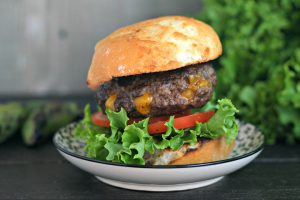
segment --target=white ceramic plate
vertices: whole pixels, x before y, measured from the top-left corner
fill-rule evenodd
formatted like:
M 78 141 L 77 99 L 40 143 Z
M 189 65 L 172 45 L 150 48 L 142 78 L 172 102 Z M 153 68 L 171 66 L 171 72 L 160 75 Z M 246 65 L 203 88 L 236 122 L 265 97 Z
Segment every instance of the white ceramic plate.
M 56 133 L 53 140 L 56 147 L 60 154 L 73 164 L 85 171 L 94 175 L 100 180 L 105 183 L 118 187 L 135 190 L 152 191 L 175 191 L 191 189 L 206 186 L 214 183 L 220 180 L 225 176 L 245 166 L 259 155 L 263 149 L 264 137 L 254 126 L 248 123 L 243 123 L 239 122 L 239 132 L 234 149 L 228 159 L 213 162 L 187 165 L 163 166 L 151 166 L 129 165 L 91 159 L 85 156 L 84 147 L 84 142 L 75 138 L 74 135 L 74 128 L 76 124 L 71 124 Z

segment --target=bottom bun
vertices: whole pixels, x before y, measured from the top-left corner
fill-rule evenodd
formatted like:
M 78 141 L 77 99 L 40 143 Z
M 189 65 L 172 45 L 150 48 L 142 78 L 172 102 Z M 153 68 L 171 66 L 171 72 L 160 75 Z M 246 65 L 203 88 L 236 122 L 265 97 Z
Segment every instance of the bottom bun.
M 226 159 L 228 157 L 232 150 L 234 146 L 235 141 L 233 141 L 229 144 L 226 143 L 226 140 L 223 136 L 222 138 L 213 140 L 209 140 L 203 141 L 199 148 L 187 152 L 181 157 L 174 160 L 169 163 L 169 165 L 191 164 L 209 162 Z
M 146 159 L 148 165 L 182 165 L 209 162 L 226 159 L 229 155 L 234 147 L 235 141 L 231 141 L 228 145 L 225 138 L 223 137 L 217 139 L 210 139 L 200 140 L 197 144 L 193 145 L 189 145 L 185 144 L 180 149 L 176 150 L 167 149 L 158 151 L 152 155 L 148 155 Z

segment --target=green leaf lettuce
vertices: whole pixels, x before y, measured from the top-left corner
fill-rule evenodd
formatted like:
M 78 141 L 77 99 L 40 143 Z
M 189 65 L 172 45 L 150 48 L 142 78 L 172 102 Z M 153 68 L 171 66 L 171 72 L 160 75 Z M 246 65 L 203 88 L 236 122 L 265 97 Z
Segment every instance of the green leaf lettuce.
M 179 130 L 174 127 L 174 116 L 170 116 L 169 120 L 165 124 L 167 127 L 167 131 L 163 134 L 154 136 L 149 135 L 147 127 L 149 119 L 147 118 L 134 124 L 128 124 L 128 117 L 124 108 L 117 112 L 107 109 L 106 114 L 110 122 L 110 128 L 99 127 L 99 126 L 93 124 L 91 117 L 91 112 L 89 104 L 85 108 L 85 117 L 78 125 L 76 129 L 76 136 L 86 141 L 85 149 L 88 157 L 96 159 L 129 164 L 137 164 L 142 165 L 146 164 L 145 161 L 144 156 L 146 152 L 153 154 L 156 150 L 160 150 L 168 148 L 175 150 L 181 148 L 183 144 L 195 144 L 198 138 L 203 137 L 211 139 L 215 139 L 221 137 L 226 137 L 228 143 L 230 143 L 236 136 L 238 132 L 238 126 L 236 123 L 234 116 L 238 111 L 229 99 L 223 99 L 218 101 L 217 110 L 213 117 L 207 123 L 196 123 L 196 126 L 192 128 Z

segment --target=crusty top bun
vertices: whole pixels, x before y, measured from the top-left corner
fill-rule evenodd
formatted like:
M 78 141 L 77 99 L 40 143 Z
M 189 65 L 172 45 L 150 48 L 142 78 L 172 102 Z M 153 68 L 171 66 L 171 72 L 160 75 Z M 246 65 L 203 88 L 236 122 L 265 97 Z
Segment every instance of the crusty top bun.
M 87 80 L 88 88 L 95 89 L 105 82 L 110 80 L 114 77 L 119 77 L 154 72 L 166 71 L 186 66 L 192 64 L 206 62 L 218 58 L 222 53 L 222 47 L 217 34 L 209 25 L 195 19 L 181 16 L 166 16 L 141 22 L 125 27 L 119 29 L 98 42 L 95 48 L 95 52 L 92 61 L 88 74 Z

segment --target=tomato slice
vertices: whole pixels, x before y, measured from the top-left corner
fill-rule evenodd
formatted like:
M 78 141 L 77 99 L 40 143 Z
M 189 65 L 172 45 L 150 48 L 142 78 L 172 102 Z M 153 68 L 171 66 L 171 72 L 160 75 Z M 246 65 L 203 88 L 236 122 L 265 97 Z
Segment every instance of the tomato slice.
M 100 112 L 97 112 L 92 115 L 92 119 L 93 123 L 99 126 L 108 127 L 110 127 L 110 123 L 108 118 L 107 117 L 107 116 Z M 167 121 L 169 118 L 169 116 L 161 116 L 157 117 L 151 117 L 149 120 L 149 124 L 161 121 Z M 128 120 L 128 124 L 131 124 L 135 122 L 138 122 L 144 119 L 142 118 L 133 118 L 135 119 L 130 119 Z
M 106 115 L 105 115 L 101 112 L 97 112 L 92 115 L 92 119 L 93 123 L 99 126 L 106 127 L 110 127 L 110 123 L 109 120 Z
M 214 115 L 214 111 L 207 111 L 209 112 L 196 113 L 189 115 L 175 118 L 174 121 L 174 127 L 178 129 L 180 129 L 191 128 L 195 126 L 197 121 L 198 122 L 204 123 L 206 122 Z M 167 131 L 167 127 L 165 125 L 165 124 L 167 121 L 161 121 L 154 123 L 148 125 L 148 130 L 149 134 L 155 134 L 162 133 Z
M 155 122 L 168 120 L 170 118 L 167 116 L 160 116 L 158 117 L 152 117 L 150 118 L 148 123 L 150 124 L 151 123 L 155 123 Z M 135 122 L 138 122 L 144 119 L 142 118 L 132 118 L 134 119 L 129 119 L 128 122 L 128 124 L 131 124 Z
M 161 121 L 168 121 L 170 116 L 158 116 L 156 117 L 151 117 L 150 116 L 149 121 L 148 123 L 150 124 Z M 187 110 L 181 113 L 175 114 L 175 117 L 179 117 L 192 114 L 192 110 L 190 109 L 191 110 Z M 145 118 L 132 118 L 134 119 L 129 119 L 128 124 L 131 124 L 135 122 L 138 122 L 144 119 Z
M 194 127 L 196 123 L 197 122 L 204 123 L 208 121 L 214 114 L 214 111 L 207 111 L 209 112 L 196 113 L 187 115 L 179 114 L 175 115 L 174 123 L 174 127 L 178 129 L 182 129 Z M 167 128 L 164 124 L 169 120 L 169 116 L 160 116 L 158 117 L 153 117 L 149 119 L 149 121 L 148 130 L 149 134 L 157 134 L 161 133 L 166 132 Z M 110 127 L 110 123 L 107 117 L 107 116 L 100 112 L 99 112 L 92 114 L 92 120 L 94 124 L 104 127 Z M 139 121 L 143 119 L 141 118 L 137 118 L 133 119 L 130 119 L 127 124 L 131 124 Z

